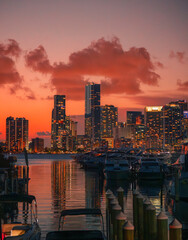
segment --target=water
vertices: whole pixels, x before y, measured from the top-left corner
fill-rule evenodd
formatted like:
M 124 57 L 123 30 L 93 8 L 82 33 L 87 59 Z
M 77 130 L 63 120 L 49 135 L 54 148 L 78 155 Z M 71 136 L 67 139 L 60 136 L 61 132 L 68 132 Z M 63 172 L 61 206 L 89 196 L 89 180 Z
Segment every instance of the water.
M 135 183 L 119 182 L 106 182 L 96 171 L 86 171 L 80 168 L 79 164 L 74 161 L 70 155 L 65 155 L 31 154 L 29 157 L 29 175 L 30 179 L 29 184 L 29 193 L 36 197 L 38 205 L 38 216 L 39 222 L 42 232 L 42 239 L 45 239 L 46 233 L 58 229 L 58 222 L 61 211 L 65 209 L 86 207 L 89 208 L 100 208 L 103 214 L 105 221 L 105 210 L 106 206 L 105 197 L 105 191 L 109 188 L 115 192 L 119 186 L 124 188 L 126 198 L 125 203 L 125 212 L 128 219 L 132 222 L 132 190 Z M 145 197 L 147 195 L 156 208 L 158 214 L 162 209 L 165 210 L 169 218 L 169 224 L 173 219 L 172 215 L 175 207 L 174 202 L 169 201 L 166 196 L 166 192 L 165 183 L 162 184 L 154 182 L 149 182 L 149 184 L 138 184 L 137 188 Z M 86 228 L 94 228 L 99 227 L 99 223 L 92 219 L 78 216 L 74 218 L 65 220 L 65 229 L 72 229 L 73 225 L 78 229 L 85 227 Z M 18 161 L 18 165 L 21 166 L 25 165 L 24 155 L 17 155 Z M 184 215 L 180 212 L 181 206 L 177 207 L 175 213 L 182 217 L 187 218 L 186 212 Z

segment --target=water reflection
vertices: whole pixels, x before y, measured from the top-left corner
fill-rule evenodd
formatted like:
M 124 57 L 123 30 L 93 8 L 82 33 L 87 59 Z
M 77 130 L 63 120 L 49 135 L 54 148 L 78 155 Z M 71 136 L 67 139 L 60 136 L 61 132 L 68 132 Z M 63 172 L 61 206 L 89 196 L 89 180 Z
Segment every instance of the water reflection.
M 110 188 L 115 193 L 118 187 L 123 187 L 125 194 L 125 212 L 129 220 L 132 220 L 132 190 L 136 188 L 145 196 L 148 196 L 159 212 L 162 208 L 166 210 L 169 217 L 169 223 L 172 219 L 171 214 L 174 214 L 181 221 L 188 223 L 188 203 L 183 203 L 175 204 L 172 200 L 170 203 L 166 197 L 166 191 L 164 187 L 165 183 L 155 182 L 145 182 L 111 181 L 106 181 L 98 172 L 92 171 L 86 171 L 80 167 L 77 163 L 72 160 L 71 156 L 65 155 L 44 155 L 43 158 L 36 155 L 32 155 L 32 160 L 29 155 L 30 163 L 30 172 L 29 193 L 35 195 L 38 202 L 38 211 L 39 223 L 42 230 L 42 239 L 44 239 L 48 231 L 57 230 L 60 212 L 65 209 L 87 207 L 101 208 L 105 220 L 105 208 L 106 204 L 105 199 L 105 191 Z M 96 227 L 96 223 L 91 221 L 89 224 L 89 218 L 80 218 L 77 217 L 70 222 L 68 218 L 65 219 L 65 226 L 70 229 L 74 223 L 79 229 L 84 225 L 88 228 L 92 226 Z M 17 165 L 20 165 L 20 174 L 23 174 L 23 167 L 24 163 L 21 157 Z

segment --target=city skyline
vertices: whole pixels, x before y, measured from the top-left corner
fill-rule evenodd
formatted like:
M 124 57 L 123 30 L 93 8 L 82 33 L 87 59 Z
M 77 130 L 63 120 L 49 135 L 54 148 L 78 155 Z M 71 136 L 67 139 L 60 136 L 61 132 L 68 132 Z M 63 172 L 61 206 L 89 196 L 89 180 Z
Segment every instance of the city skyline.
M 187 26 L 188 18 L 187 14 L 188 5 L 187 1 L 163 1 L 151 2 L 144 0 L 142 4 L 138 1 L 129 2 L 127 1 L 121 2 L 108 1 L 108 4 L 101 1 L 89 1 L 85 4 L 81 1 L 74 2 L 70 1 L 56 1 L 55 4 L 50 1 L 36 1 L 29 2 L 21 1 L 19 3 L 10 0 L 0 3 L 0 25 L 1 29 L 0 50 L 0 94 L 1 106 L 0 129 L 0 140 L 5 140 L 5 126 L 7 116 L 14 116 L 24 117 L 30 121 L 30 138 L 37 137 L 47 137 L 51 130 L 51 110 L 53 106 L 53 96 L 57 94 L 63 94 L 67 96 L 67 115 L 77 115 L 73 120 L 84 119 L 84 87 L 89 82 L 101 83 L 101 105 L 113 105 L 119 108 L 119 121 L 125 121 L 126 111 L 135 110 L 143 112 L 145 106 L 150 105 L 156 106 L 166 104 L 174 100 L 187 99 L 188 83 L 188 58 L 187 54 L 188 50 L 187 42 L 188 36 Z M 35 12 L 35 18 L 31 13 Z

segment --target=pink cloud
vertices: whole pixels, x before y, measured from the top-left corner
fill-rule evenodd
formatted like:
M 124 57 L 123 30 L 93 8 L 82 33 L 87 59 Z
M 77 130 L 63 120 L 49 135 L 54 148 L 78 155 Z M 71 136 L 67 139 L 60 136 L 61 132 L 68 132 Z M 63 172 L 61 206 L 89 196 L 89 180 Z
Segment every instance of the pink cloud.
M 101 86 L 103 94 L 116 94 L 114 93 L 137 94 L 143 91 L 141 89 L 141 84 L 157 86 L 160 76 L 155 71 L 155 64 L 152 63 L 149 52 L 144 48 L 138 48 L 134 47 L 126 51 L 122 47 L 118 38 L 114 37 L 111 41 L 108 41 L 103 38 L 91 43 L 88 47 L 79 51 L 72 53 L 69 57 L 69 62 L 66 64 L 62 62 L 50 64 L 45 49 L 41 46 L 25 55 L 26 65 L 36 71 L 43 73 L 51 73 L 51 83 L 59 94 L 63 93 L 67 95 L 69 99 L 79 100 L 84 98 L 84 87 L 88 80 L 86 80 L 86 76 L 99 77 L 101 78 Z
M 0 86 L 4 86 L 5 84 L 9 84 L 14 85 L 15 89 L 18 89 L 22 81 L 22 77 L 19 74 L 16 69 L 15 62 L 11 57 L 17 57 L 20 55 L 21 51 L 17 42 L 16 41 L 11 39 L 8 44 L 0 44 Z
M 182 80 L 178 79 L 177 82 L 178 90 L 183 91 L 187 91 L 188 89 L 188 81 L 184 81 L 184 83 Z
M 176 58 L 180 63 L 184 63 L 186 60 L 186 53 L 185 52 L 181 52 L 177 51 L 178 52 L 171 51 L 169 55 L 170 58 Z

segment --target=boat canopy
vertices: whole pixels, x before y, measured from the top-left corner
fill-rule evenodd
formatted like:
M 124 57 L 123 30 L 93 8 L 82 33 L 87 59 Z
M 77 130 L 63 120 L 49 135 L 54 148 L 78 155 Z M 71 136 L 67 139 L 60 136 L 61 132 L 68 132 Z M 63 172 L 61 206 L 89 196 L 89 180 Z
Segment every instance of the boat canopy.
M 77 209 L 63 210 L 61 213 L 61 218 L 62 216 L 73 215 L 100 215 L 102 216 L 101 210 L 96 208 L 81 208 Z
M 26 202 L 31 204 L 33 202 L 31 201 L 36 201 L 36 200 L 35 196 L 31 195 L 27 195 L 12 193 L 14 194 L 0 195 L 0 202 Z

